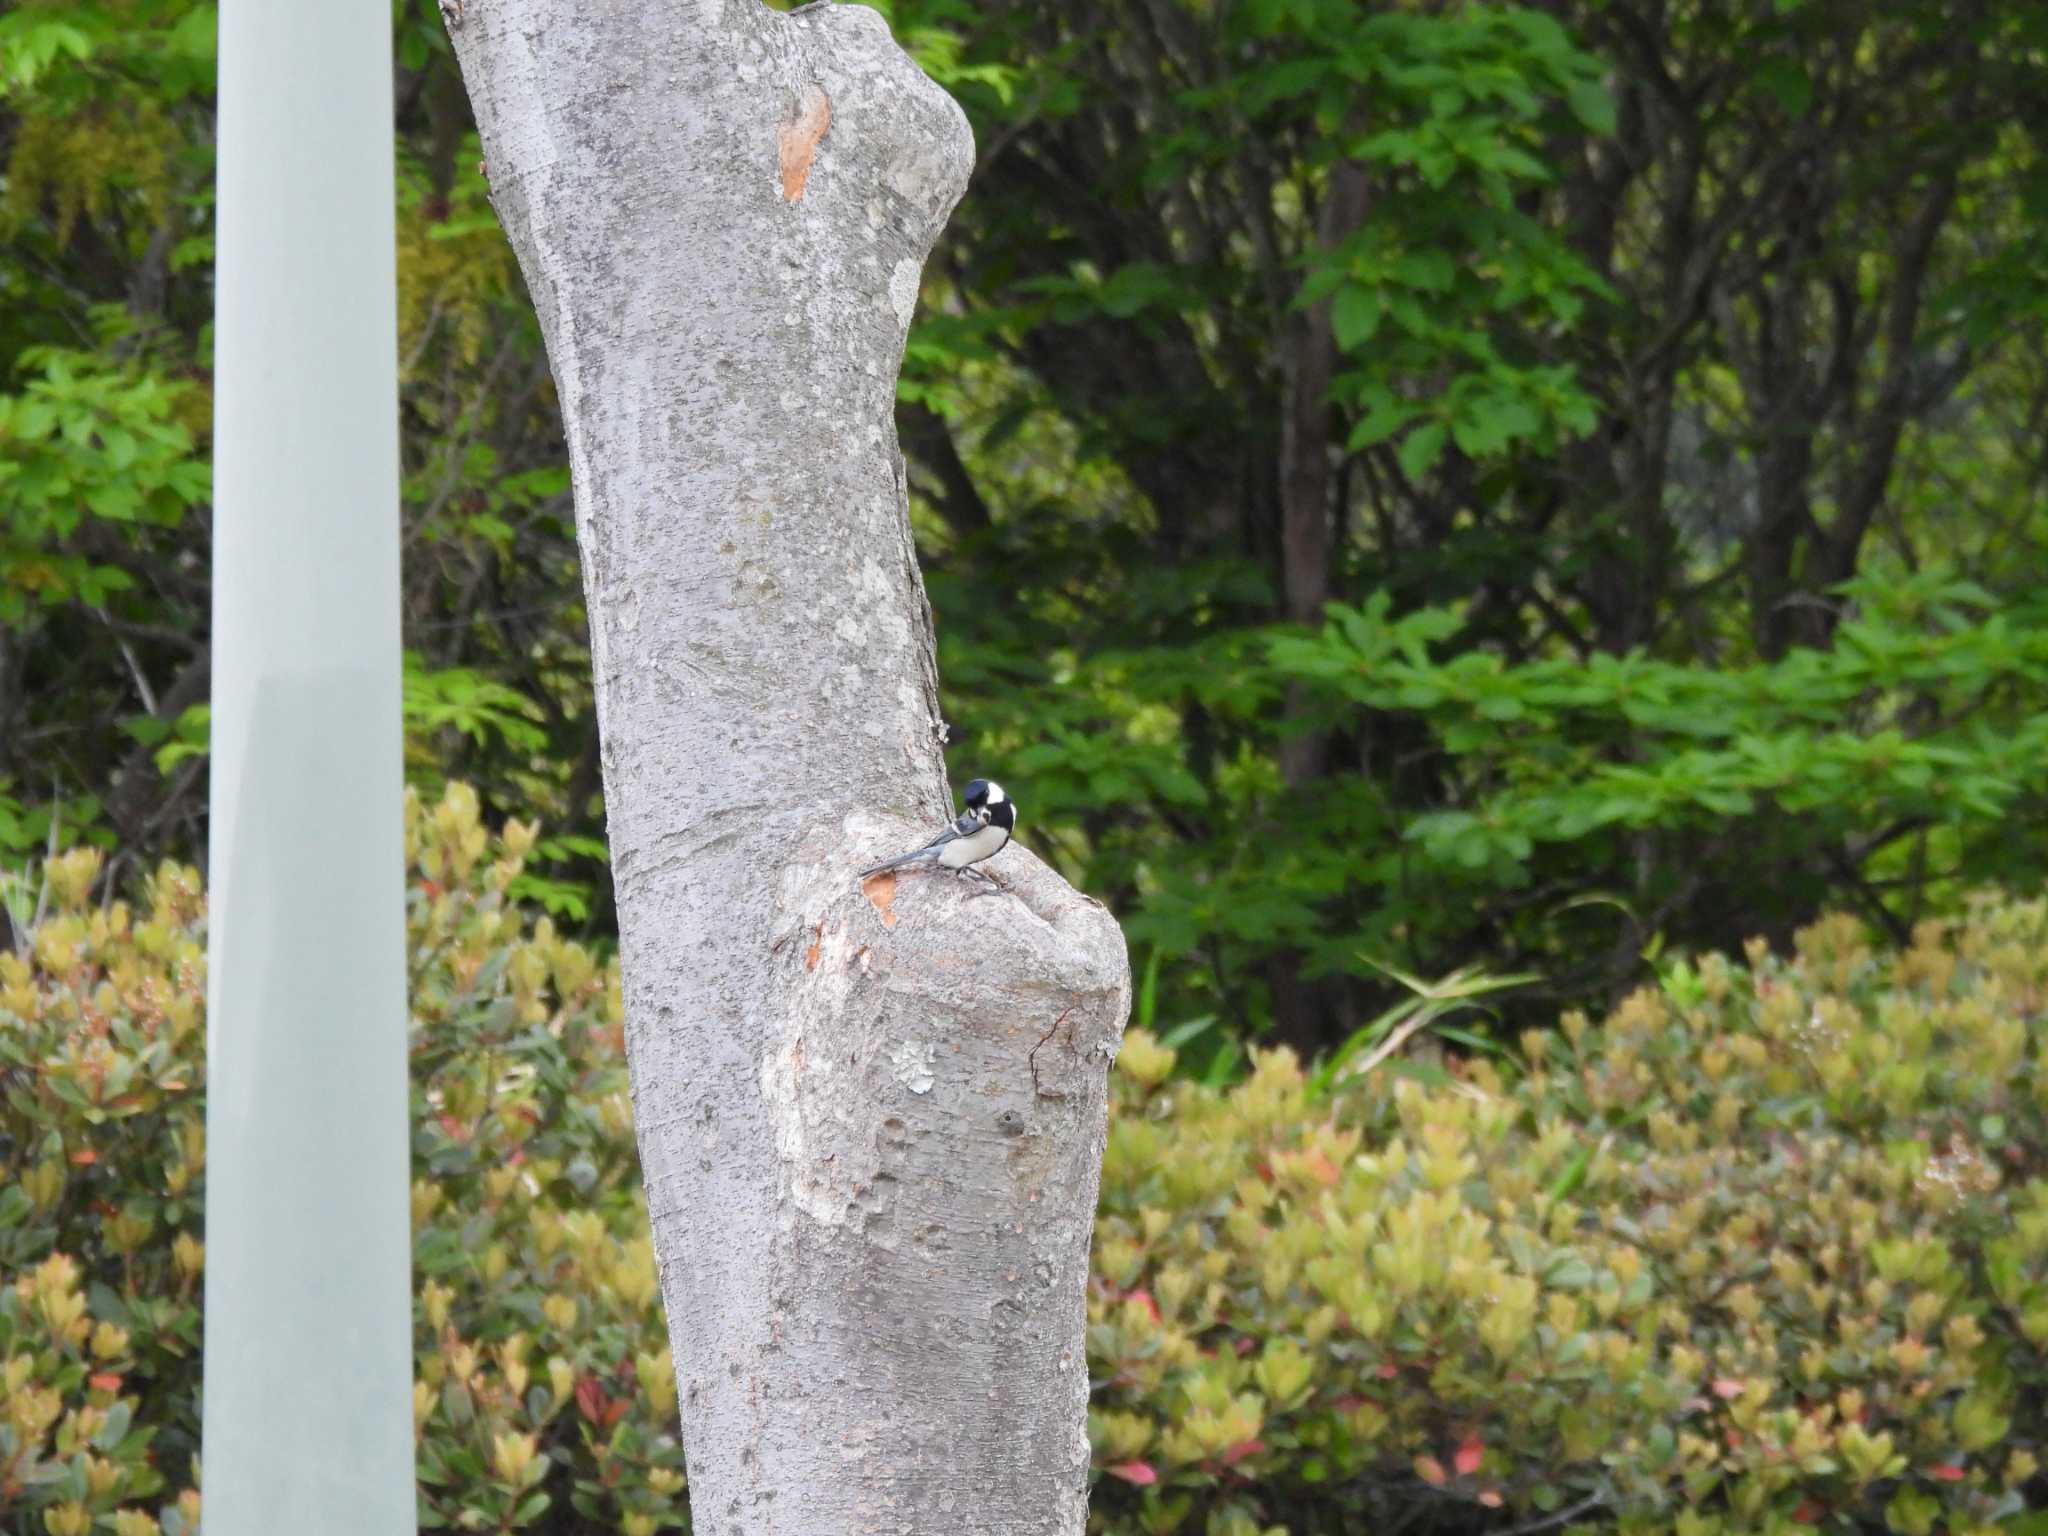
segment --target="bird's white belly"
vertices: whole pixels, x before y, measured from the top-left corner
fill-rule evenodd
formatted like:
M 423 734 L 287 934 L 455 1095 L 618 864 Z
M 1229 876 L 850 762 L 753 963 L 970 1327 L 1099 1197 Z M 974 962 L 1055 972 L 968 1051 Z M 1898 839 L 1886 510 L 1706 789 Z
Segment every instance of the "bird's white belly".
M 992 825 L 988 825 L 965 837 L 959 838 L 944 845 L 940 851 L 938 861 L 945 868 L 957 870 L 986 859 L 1001 849 L 1008 842 L 1009 834 L 1006 829 Z

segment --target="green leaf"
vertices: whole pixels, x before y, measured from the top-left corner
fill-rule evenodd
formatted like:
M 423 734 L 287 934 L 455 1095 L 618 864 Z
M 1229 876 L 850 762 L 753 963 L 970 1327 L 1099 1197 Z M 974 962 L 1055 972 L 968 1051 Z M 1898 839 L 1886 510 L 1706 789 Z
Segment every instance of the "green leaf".
M 1432 421 L 1418 426 L 1403 441 L 1397 452 L 1398 461 L 1403 472 L 1410 480 L 1422 479 L 1440 459 L 1446 440 L 1446 429 L 1442 422 Z
M 93 1437 L 93 1443 L 103 1450 L 110 1450 L 117 1446 L 128 1433 L 132 1419 L 133 1409 L 129 1399 L 118 1399 L 106 1411 L 106 1417 Z
M 1589 1262 L 1577 1254 L 1568 1250 L 1561 1250 L 1543 1275 L 1545 1283 L 1561 1290 L 1579 1290 L 1589 1288 L 1594 1282 L 1594 1272 Z
M 1384 311 L 1377 294 L 1354 284 L 1347 284 L 1337 292 L 1332 304 L 1332 331 L 1338 346 L 1348 352 L 1373 337 L 1377 330 Z
M 1769 57 L 1757 64 L 1753 75 L 1757 88 L 1773 98 L 1789 117 L 1804 117 L 1812 102 L 1813 84 L 1805 69 L 1793 60 L 1781 57 Z

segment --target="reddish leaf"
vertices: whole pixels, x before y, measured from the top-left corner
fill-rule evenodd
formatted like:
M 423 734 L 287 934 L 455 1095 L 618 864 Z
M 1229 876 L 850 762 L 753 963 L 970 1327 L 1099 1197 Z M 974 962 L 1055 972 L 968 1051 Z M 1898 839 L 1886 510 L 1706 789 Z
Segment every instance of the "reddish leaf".
M 1454 1454 L 1454 1466 L 1460 1476 L 1471 1476 L 1479 1469 L 1484 1451 L 1483 1442 L 1475 1432 L 1458 1445 Z
M 1425 1481 L 1433 1485 L 1440 1486 L 1447 1481 L 1447 1475 L 1442 1465 L 1433 1456 L 1423 1455 L 1417 1457 L 1414 1462 L 1415 1471 Z
M 1139 1288 L 1128 1292 L 1125 1299 L 1141 1301 L 1155 1322 L 1161 1321 L 1161 1313 L 1155 1299 L 1148 1289 Z
M 1746 1383 L 1738 1379 L 1722 1377 L 1714 1379 L 1711 1385 L 1713 1393 L 1724 1400 L 1732 1400 L 1741 1396 L 1745 1390 Z
M 1221 1459 L 1226 1466 L 1234 1465 L 1238 1462 L 1265 1449 L 1264 1441 L 1256 1439 L 1248 1439 L 1232 1445 L 1223 1452 Z
M 97 1152 L 88 1146 L 70 1154 L 69 1161 L 77 1165 L 90 1165 L 97 1162 Z
M 1479 1503 L 1486 1507 L 1496 1509 L 1502 1507 L 1503 1503 L 1502 1495 L 1495 1489 L 1482 1489 L 1476 1496 Z
M 1937 1464 L 1926 1469 L 1929 1476 L 1944 1481 L 1961 1481 L 1967 1476 L 1964 1466 L 1959 1465 L 1945 1464 Z
M 109 1372 L 92 1374 L 89 1378 L 89 1385 L 94 1389 L 111 1393 L 118 1392 L 124 1379 L 120 1374 Z
M 1108 1473 L 1125 1481 L 1138 1486 L 1149 1486 L 1155 1484 L 1158 1479 L 1157 1473 L 1149 1463 L 1142 1461 L 1132 1461 L 1107 1467 Z
M 576 1381 L 575 1395 L 578 1406 L 584 1417 L 593 1423 L 599 1422 L 609 1401 L 595 1377 L 587 1374 Z
M 1822 1517 L 1823 1511 L 1820 1505 L 1810 1500 L 1801 1503 L 1793 1512 L 1791 1518 L 1798 1523 L 1810 1525 L 1818 1524 Z
M 1399 1367 L 1390 1361 L 1380 1363 L 1376 1370 L 1376 1374 L 1382 1379 L 1394 1379 L 1398 1374 Z
M 1313 1148 L 1301 1158 L 1303 1170 L 1323 1186 L 1335 1186 L 1341 1175 L 1339 1169 L 1320 1148 Z

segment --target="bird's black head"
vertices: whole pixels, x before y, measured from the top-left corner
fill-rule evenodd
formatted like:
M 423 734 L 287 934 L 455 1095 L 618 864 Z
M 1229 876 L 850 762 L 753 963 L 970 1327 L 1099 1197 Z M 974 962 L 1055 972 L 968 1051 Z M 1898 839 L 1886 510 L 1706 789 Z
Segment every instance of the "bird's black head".
M 985 825 L 992 824 L 1008 830 L 1014 830 L 1016 815 L 1015 805 L 999 783 L 977 777 L 966 785 L 963 797 L 964 808 Z
M 1018 804 L 1004 793 L 1004 787 L 991 778 L 974 778 L 967 787 L 967 809 L 979 818 L 985 827 L 1000 827 L 1006 831 L 1014 831 L 1018 822 Z

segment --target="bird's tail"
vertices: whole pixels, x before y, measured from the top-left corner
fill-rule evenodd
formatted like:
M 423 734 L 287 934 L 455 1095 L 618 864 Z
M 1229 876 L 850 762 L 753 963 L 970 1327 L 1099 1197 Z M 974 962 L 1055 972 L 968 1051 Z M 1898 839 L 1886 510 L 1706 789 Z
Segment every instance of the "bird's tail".
M 860 872 L 857 879 L 864 880 L 876 874 L 889 871 L 936 855 L 932 849 L 926 848 L 916 850 L 878 864 Z

